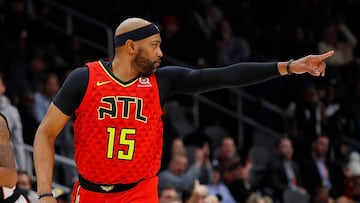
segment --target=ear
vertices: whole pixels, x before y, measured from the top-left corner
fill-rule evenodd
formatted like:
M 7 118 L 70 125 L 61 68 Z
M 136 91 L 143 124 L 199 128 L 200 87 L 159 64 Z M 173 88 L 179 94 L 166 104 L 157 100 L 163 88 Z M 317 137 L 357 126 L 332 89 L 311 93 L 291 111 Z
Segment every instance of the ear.
M 130 53 L 135 53 L 136 49 L 136 43 L 135 42 L 131 40 L 127 40 L 125 43 L 125 45 Z

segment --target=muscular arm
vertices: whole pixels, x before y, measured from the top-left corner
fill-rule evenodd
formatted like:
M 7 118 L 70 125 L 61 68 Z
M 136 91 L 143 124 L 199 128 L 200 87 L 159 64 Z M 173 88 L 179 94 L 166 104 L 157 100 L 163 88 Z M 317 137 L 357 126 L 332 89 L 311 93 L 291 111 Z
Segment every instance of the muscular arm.
M 161 100 L 162 105 L 166 99 L 176 93 L 199 93 L 223 88 L 234 87 L 239 87 L 254 84 L 280 76 L 277 63 L 241 63 L 219 68 L 195 69 L 177 66 L 169 66 L 158 69 L 156 73 L 157 77 Z
M 17 175 L 15 162 L 14 155 L 9 139 L 10 134 L 5 120 L 4 117 L 0 116 L 0 178 L 0 186 L 12 187 L 16 184 L 17 180 Z
M 36 133 L 34 141 L 34 161 L 37 180 L 37 184 L 38 188 L 37 190 L 39 194 L 48 193 L 52 191 L 52 180 L 54 160 L 54 145 L 56 137 L 65 125 L 68 120 L 71 117 L 63 113 L 52 103 L 51 104 L 47 112 L 39 126 Z

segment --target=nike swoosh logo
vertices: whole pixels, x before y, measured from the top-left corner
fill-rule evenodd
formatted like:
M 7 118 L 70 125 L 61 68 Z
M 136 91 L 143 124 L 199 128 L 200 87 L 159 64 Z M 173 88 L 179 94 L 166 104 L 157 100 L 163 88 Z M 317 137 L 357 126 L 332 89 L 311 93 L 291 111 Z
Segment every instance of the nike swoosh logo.
M 105 81 L 103 82 L 97 81 L 96 85 L 99 86 L 101 86 L 111 82 L 112 81 Z

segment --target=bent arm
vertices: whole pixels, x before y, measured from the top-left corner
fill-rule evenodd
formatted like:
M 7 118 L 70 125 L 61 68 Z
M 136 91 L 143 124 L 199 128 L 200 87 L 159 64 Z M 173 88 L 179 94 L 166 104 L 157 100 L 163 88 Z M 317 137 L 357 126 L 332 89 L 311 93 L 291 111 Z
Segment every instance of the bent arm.
M 9 138 L 10 134 L 6 121 L 4 117 L 0 116 L 0 178 L 0 186 L 12 187 L 16 184 L 17 180 L 17 175 L 15 161 L 14 154 Z
M 15 161 L 12 148 L 9 142 L 10 141 L 3 140 L 0 143 L 0 186 L 11 187 L 15 186 L 17 181 L 17 174 L 16 170 Z
M 34 162 L 37 180 L 37 190 L 38 194 L 48 193 L 52 191 L 52 183 L 53 173 L 54 159 L 55 153 L 54 146 L 55 140 L 57 136 L 66 124 L 70 117 L 59 110 L 52 102 L 47 112 L 39 126 L 36 133 L 34 141 Z

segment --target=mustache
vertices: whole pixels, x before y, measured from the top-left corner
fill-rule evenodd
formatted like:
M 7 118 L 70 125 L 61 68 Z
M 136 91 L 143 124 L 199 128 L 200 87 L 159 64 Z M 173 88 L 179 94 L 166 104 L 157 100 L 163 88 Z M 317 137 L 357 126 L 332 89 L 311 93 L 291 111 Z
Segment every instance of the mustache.
M 157 63 L 162 63 L 160 62 L 162 61 L 160 57 L 159 59 L 154 62 Z

